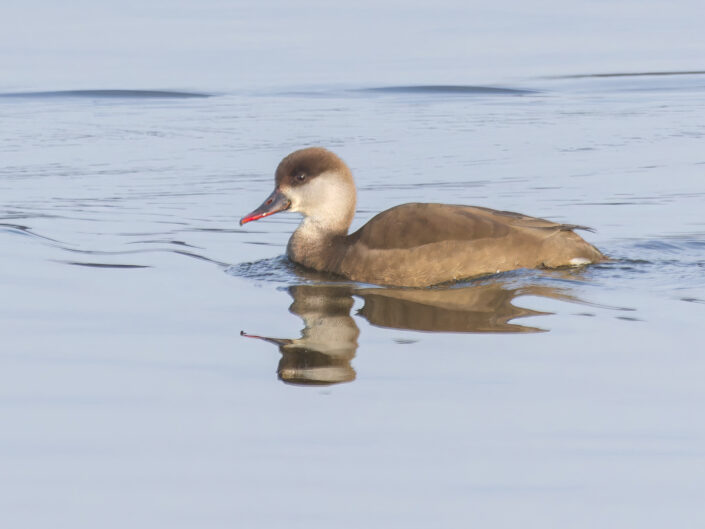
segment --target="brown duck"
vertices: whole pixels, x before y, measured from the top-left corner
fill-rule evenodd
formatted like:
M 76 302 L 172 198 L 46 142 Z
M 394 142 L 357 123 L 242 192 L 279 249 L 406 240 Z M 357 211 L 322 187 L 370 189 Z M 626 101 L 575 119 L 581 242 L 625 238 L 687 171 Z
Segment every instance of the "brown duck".
M 397 206 L 378 214 L 356 232 L 348 234 L 356 207 L 356 190 L 351 171 L 337 155 L 323 148 L 314 147 L 295 151 L 282 160 L 275 173 L 275 189 L 262 205 L 241 219 L 240 225 L 286 210 L 300 213 L 305 217 L 288 242 L 287 255 L 292 261 L 318 271 L 334 273 L 356 281 L 374 284 L 419 287 L 522 268 L 550 268 L 581 265 L 602 261 L 606 256 L 572 231 L 580 226 L 557 223 L 516 213 L 471 206 L 430 203 L 410 203 Z

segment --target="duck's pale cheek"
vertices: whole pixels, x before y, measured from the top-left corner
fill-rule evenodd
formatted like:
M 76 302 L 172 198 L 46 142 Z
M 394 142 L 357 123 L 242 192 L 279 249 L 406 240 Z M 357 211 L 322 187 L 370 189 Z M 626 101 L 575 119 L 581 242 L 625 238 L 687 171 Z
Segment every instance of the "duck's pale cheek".
M 297 212 L 302 212 L 302 202 L 301 198 L 299 194 L 286 191 L 282 191 L 285 193 L 291 204 L 288 211 Z

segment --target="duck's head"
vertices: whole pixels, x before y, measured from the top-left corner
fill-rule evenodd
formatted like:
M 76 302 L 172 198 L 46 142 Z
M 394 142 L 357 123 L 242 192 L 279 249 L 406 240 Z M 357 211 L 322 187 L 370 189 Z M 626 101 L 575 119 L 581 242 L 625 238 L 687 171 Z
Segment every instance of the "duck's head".
M 240 221 L 240 225 L 286 210 L 303 214 L 308 222 L 314 222 L 327 231 L 346 232 L 351 222 L 355 211 L 356 197 L 355 185 L 349 168 L 338 156 L 325 148 L 313 147 L 295 151 L 284 158 L 277 168 L 275 175 L 275 189 L 259 207 L 243 217 Z

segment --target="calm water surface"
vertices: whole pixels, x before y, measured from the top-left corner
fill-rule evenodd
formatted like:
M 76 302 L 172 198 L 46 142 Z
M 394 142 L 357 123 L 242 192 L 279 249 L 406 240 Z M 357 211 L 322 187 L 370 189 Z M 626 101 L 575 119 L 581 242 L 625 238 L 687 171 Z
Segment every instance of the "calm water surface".
M 3 517 L 14 527 L 469 527 L 701 527 L 705 520 L 704 348 L 705 291 L 705 74 L 625 77 L 528 77 L 500 85 L 328 84 L 225 91 L 6 90 L 0 97 L 0 419 L 0 488 Z M 307 145 L 325 145 L 340 154 L 352 167 L 360 191 L 354 230 L 379 211 L 408 200 L 462 203 L 515 211 L 595 228 L 584 236 L 612 258 L 608 263 L 576 270 L 514 272 L 431 289 L 387 289 L 353 283 L 299 269 L 282 256 L 299 219 L 284 213 L 240 228 L 236 221 L 270 193 L 276 164 L 288 152 Z

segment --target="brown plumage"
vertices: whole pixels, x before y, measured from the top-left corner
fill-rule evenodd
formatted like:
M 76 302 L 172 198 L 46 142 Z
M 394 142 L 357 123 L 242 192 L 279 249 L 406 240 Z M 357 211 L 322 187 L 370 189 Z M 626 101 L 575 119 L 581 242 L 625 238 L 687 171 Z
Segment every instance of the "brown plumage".
M 572 231 L 580 226 L 561 224 L 516 213 L 469 206 L 426 203 L 413 203 L 396 206 L 377 215 L 355 233 L 347 235 L 355 210 L 355 185 L 350 171 L 343 161 L 331 152 L 321 148 L 310 148 L 296 151 L 283 159 L 276 171 L 275 190 L 259 208 L 241 219 L 241 224 L 284 210 L 296 211 L 304 214 L 304 219 L 289 241 L 287 254 L 292 261 L 315 270 L 334 273 L 356 281 L 386 285 L 422 287 L 465 278 L 522 268 L 557 267 L 594 263 L 605 259 L 603 254 Z

